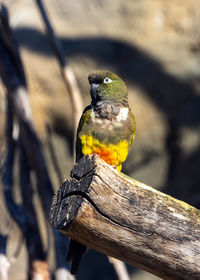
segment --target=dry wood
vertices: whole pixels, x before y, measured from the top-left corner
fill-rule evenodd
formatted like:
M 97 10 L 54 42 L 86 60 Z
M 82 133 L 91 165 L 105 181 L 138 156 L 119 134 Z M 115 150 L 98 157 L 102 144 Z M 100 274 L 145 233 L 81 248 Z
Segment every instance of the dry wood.
M 148 271 L 164 279 L 191 280 L 196 279 L 200 279 L 200 211 L 185 203 L 169 196 L 135 180 L 128 177 L 114 169 L 107 164 L 96 155 L 84 157 L 74 167 L 71 173 L 72 180 L 64 182 L 54 198 L 51 210 L 51 222 L 56 228 L 71 238 L 89 247 L 143 269 Z

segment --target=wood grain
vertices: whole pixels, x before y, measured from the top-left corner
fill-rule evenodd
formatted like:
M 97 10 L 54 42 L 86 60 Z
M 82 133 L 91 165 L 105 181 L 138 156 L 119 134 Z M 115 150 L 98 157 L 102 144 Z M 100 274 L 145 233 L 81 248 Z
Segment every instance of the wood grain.
M 111 167 L 96 155 L 83 157 L 74 167 L 71 173 L 71 180 L 64 183 L 54 197 L 50 217 L 52 223 L 57 229 L 73 239 L 89 247 L 130 264 L 150 272 L 164 279 L 177 279 L 181 280 L 186 279 L 200 279 L 200 211 L 185 203 L 169 196 L 124 175 Z

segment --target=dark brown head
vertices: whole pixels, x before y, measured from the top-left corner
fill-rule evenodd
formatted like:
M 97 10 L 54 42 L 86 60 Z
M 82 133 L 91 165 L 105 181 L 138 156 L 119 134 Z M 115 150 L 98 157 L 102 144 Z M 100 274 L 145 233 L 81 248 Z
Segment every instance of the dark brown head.
M 127 96 L 128 94 L 127 89 L 125 84 L 121 78 L 115 74 L 109 71 L 103 70 L 99 70 L 90 74 L 88 78 L 91 87 L 90 94 L 91 92 L 92 102 L 94 103 L 100 100 L 102 100 L 120 103 L 121 102 L 128 102 Z

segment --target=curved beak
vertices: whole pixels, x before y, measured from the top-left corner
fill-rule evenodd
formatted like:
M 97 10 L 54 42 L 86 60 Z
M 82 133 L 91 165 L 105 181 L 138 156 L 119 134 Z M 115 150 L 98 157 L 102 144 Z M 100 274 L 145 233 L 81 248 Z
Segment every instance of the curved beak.
M 92 100 L 96 100 L 97 96 L 97 90 L 99 86 L 99 84 L 93 83 L 91 83 L 90 88 L 90 92 L 92 99 Z

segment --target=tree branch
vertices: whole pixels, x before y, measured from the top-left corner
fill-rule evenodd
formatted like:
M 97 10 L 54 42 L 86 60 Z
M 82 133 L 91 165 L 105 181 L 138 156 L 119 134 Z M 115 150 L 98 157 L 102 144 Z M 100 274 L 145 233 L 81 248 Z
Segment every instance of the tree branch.
M 6 32 L 4 26 L 9 26 L 7 9 L 2 4 L 0 11 L 0 18 L 1 22 L 0 29 L 0 75 L 4 84 L 7 89 L 10 106 L 12 107 L 19 123 L 21 140 L 30 166 L 35 172 L 38 186 L 38 191 L 47 220 L 48 220 L 48 216 L 54 191 L 51 183 L 43 153 L 40 141 L 35 130 L 30 106 L 25 81 L 23 77 L 22 70 L 17 70 L 23 68 L 22 64 L 17 46 L 14 42 L 11 29 L 7 27 Z M 57 268 L 68 268 L 65 260 L 66 256 L 67 240 L 60 233 L 53 230 L 55 242 Z M 21 214 L 21 219 L 23 219 L 25 215 Z M 20 62 L 21 66 L 16 65 Z M 7 199 L 11 200 L 12 196 Z
M 119 172 L 104 162 L 101 158 L 96 155 L 81 158 L 79 163 L 75 165 L 71 173 L 72 179 L 64 183 L 55 196 L 53 202 L 51 210 L 51 222 L 57 229 L 71 238 L 89 247 L 130 264 L 148 271 L 164 279 L 188 280 L 199 279 L 200 271 L 200 211 L 185 203 L 158 191 Z
M 46 32 L 50 41 L 52 47 L 59 63 L 61 74 L 63 78 L 71 100 L 73 114 L 74 122 L 74 143 L 75 143 L 76 131 L 76 130 L 78 126 L 79 120 L 83 110 L 83 104 L 82 99 L 77 83 L 76 79 L 73 72 L 71 68 L 67 63 L 63 49 L 61 43 L 57 37 L 49 20 L 48 17 L 47 13 L 42 2 L 42 0 L 36 0 L 37 5 L 39 9 L 40 13 L 45 25 Z
M 14 137 L 13 129 L 14 131 L 13 113 L 11 108 L 9 105 L 9 101 L 7 96 L 6 118 L 6 135 L 7 149 L 7 153 L 5 163 L 4 170 L 2 178 L 3 188 L 6 204 L 11 215 L 23 233 L 24 234 L 26 230 L 26 218 L 24 214 L 23 208 L 21 205 L 17 205 L 14 200 L 12 191 L 13 189 L 13 168 L 16 149 L 16 139 Z

